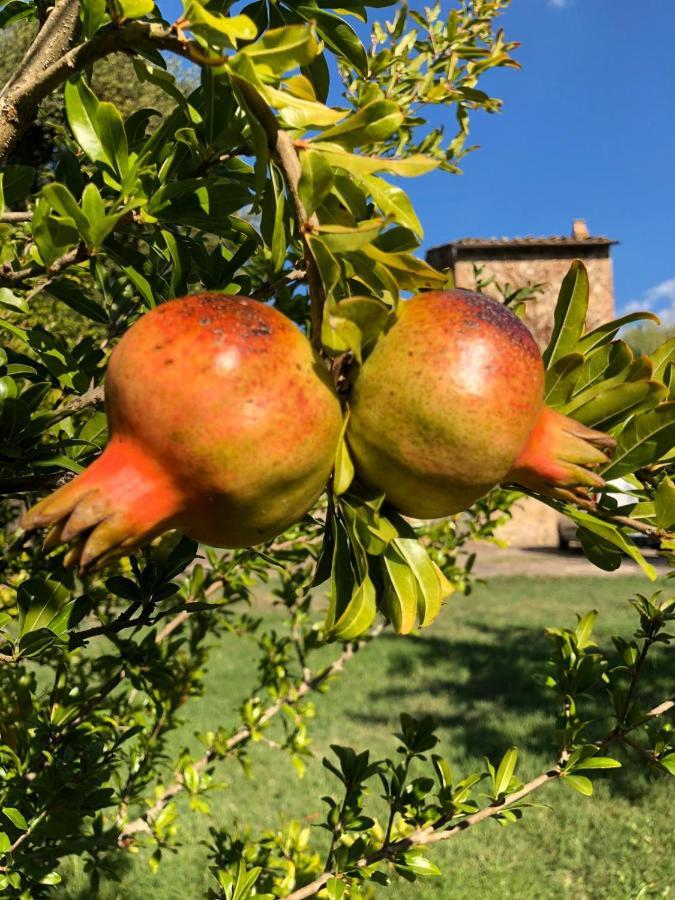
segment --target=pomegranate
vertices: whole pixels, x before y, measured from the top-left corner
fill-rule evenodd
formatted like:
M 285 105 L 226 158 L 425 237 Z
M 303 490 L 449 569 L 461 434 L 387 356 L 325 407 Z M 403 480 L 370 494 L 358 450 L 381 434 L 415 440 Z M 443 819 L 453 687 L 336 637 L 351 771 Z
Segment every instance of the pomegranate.
M 401 304 L 396 323 L 380 338 L 361 369 L 352 392 L 347 436 L 359 480 L 379 491 L 402 513 L 418 518 L 437 518 L 464 510 L 499 482 L 513 482 L 541 493 L 566 498 L 589 486 L 602 486 L 603 480 L 590 469 L 608 459 L 606 452 L 616 444 L 611 438 L 557 413 L 543 403 L 545 369 L 537 345 L 525 325 L 505 306 L 483 295 L 463 290 L 429 292 Z
M 85 568 L 118 556 L 172 527 L 212 546 L 237 547 L 254 545 L 274 537 L 302 517 L 321 493 L 332 467 L 342 423 L 341 408 L 327 372 L 301 331 L 276 309 L 245 297 L 203 293 L 165 303 L 140 318 L 122 339 L 111 355 L 105 383 L 110 439 L 105 451 L 86 471 L 29 510 L 21 523 L 26 530 L 51 524 L 46 546 L 75 541 L 65 560 Z

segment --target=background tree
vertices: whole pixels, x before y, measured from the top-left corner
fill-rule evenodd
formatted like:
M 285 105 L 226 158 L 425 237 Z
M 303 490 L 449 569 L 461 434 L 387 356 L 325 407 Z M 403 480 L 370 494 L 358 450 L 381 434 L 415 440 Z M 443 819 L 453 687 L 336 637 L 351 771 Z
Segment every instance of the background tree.
M 155 866 L 178 838 L 175 796 L 186 792 L 194 809 L 206 812 L 219 760 L 233 756 L 246 766 L 248 742 L 262 739 L 289 752 L 301 772 L 309 755 L 311 698 L 378 636 L 391 615 L 391 597 L 425 625 L 438 613 L 444 594 L 471 589 L 471 561 L 462 550 L 469 538 L 490 538 L 514 495 L 497 491 L 464 516 L 422 530 L 420 545 L 411 527 L 354 483 L 348 451 L 341 446 L 328 493 L 313 515 L 263 550 L 216 552 L 173 534 L 100 575 L 81 577 L 63 567 L 64 547 L 42 547 L 17 527 L 18 514 L 30 498 L 82 469 L 106 442 L 101 383 L 109 350 L 138 314 L 170 298 L 201 289 L 241 293 L 272 301 L 308 331 L 342 392 L 403 296 L 446 284 L 446 278 L 416 257 L 422 225 L 399 180 L 441 168 L 452 174 L 466 152 L 471 110 L 497 111 L 500 103 L 478 86 L 485 71 L 514 64 L 512 44 L 493 26 L 507 0 L 472 0 L 443 15 L 438 4 L 423 14 L 397 7 L 365 47 L 351 23 L 393 3 L 252 3 L 245 7 L 192 0 L 172 25 L 149 0 L 10 2 L 0 6 L 5 48 L 34 33 L 25 55 L 16 54 L 0 97 L 0 304 L 7 343 L 0 360 L 0 483 L 3 523 L 1 766 L 0 890 L 9 896 L 40 897 L 59 883 L 61 861 L 72 854 L 84 859 L 94 888 L 123 869 L 124 851 L 146 843 Z M 281 839 L 213 833 L 214 896 L 358 897 L 373 883 L 436 874 L 425 848 L 492 817 L 504 824 L 517 820 L 532 793 L 558 778 L 585 795 L 593 791 L 587 770 L 615 767 L 614 747 L 629 744 L 657 773 L 674 769 L 668 730 L 660 726 L 674 701 L 637 690 L 647 655 L 667 642 L 674 600 L 665 592 L 633 599 L 640 628 L 605 654 L 592 641 L 593 612 L 569 629 L 552 629 L 551 687 L 559 699 L 558 746 L 549 769 L 524 785 L 518 781 L 513 747 L 496 763 L 455 780 L 436 748 L 435 724 L 403 715 L 396 753 L 384 761 L 342 746 L 325 763 L 343 792 L 327 799 L 324 843 L 289 823 Z M 619 447 L 604 475 L 630 478 L 634 501 L 619 509 L 608 494 L 572 503 L 546 500 L 575 519 L 585 551 L 595 564 L 614 570 L 627 552 L 654 578 L 630 534 L 642 531 L 672 555 L 675 487 L 669 476 L 675 426 L 672 339 L 647 358 L 635 356 L 617 334 L 625 319 L 584 334 L 588 286 L 583 266 L 575 265 L 563 284 L 548 352 L 548 403 L 616 436 Z M 210 650 L 224 637 L 250 640 L 259 657 L 257 675 L 233 730 L 212 723 L 201 756 L 166 760 L 167 741 L 190 697 L 199 693 Z M 249 606 L 258 579 L 269 580 L 285 618 L 271 626 Z M 430 104 L 449 110 L 455 124 L 452 135 L 427 123 Z M 397 578 L 381 561 L 390 544 L 403 554 L 405 574 Z M 370 782 L 381 789 L 384 807 L 367 809 Z M 605 699 L 603 711 L 586 715 L 587 695 Z M 313 587 L 328 580 L 329 609 Z M 171 69 L 172 56 L 191 66 Z

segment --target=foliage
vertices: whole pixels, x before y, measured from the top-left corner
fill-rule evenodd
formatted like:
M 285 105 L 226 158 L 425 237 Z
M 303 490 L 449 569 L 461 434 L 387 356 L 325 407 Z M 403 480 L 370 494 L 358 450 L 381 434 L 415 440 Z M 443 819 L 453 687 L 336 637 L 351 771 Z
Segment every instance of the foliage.
M 2 727 L 0 889 L 8 895 L 41 897 L 59 882 L 59 861 L 74 853 L 85 859 L 94 892 L 103 877 L 115 878 L 120 849 L 148 844 L 153 867 L 177 842 L 176 794 L 187 793 L 193 808 L 207 813 L 217 760 L 234 755 L 246 769 L 248 742 L 266 741 L 289 752 L 300 775 L 309 755 L 310 694 L 322 691 L 350 658 L 378 635 L 377 612 L 400 634 L 432 622 L 450 591 L 470 589 L 469 538 L 491 538 L 513 495 L 497 491 L 464 517 L 431 526 L 420 541 L 414 528 L 353 481 L 353 467 L 343 443 L 323 506 L 270 547 L 219 553 L 172 534 L 116 568 L 85 578 L 64 569 L 64 547 L 39 544 L 15 526 L 27 498 L 82 470 L 106 442 L 101 383 L 111 346 L 142 312 L 170 298 L 201 289 L 268 298 L 306 330 L 330 364 L 337 387 L 346 395 L 352 375 L 407 294 L 445 285 L 447 278 L 417 257 L 422 225 L 399 181 L 440 168 L 453 173 L 465 152 L 471 110 L 497 111 L 500 103 L 477 86 L 486 71 L 512 65 L 513 48 L 493 26 L 508 0 L 466 0 L 444 18 L 438 4 L 422 15 L 400 7 L 365 48 L 349 20 L 393 3 L 250 3 L 243 12 L 191 0 L 172 26 L 150 2 L 63 0 L 51 12 L 41 3 L 11 1 L 0 6 L 3 47 L 19 29 L 39 27 L 36 41 L 0 97 L 0 325 L 8 341 L 0 359 L 0 489 L 2 493 Z M 325 825 L 333 838 L 327 860 L 318 860 L 301 828 L 246 844 L 226 835 L 214 835 L 215 895 L 239 900 L 255 891 L 300 898 L 306 880 L 333 897 L 362 896 L 364 880 L 382 881 L 381 860 L 407 879 L 436 872 L 418 848 L 492 816 L 506 824 L 520 813 L 521 790 L 515 779 L 515 751 L 455 784 L 438 758 L 433 779 L 426 756 L 436 743 L 432 722 L 407 718 L 401 721 L 400 762 L 375 760 L 342 746 L 328 764 L 345 789 L 342 799 L 329 801 Z M 550 405 L 614 434 L 620 446 L 605 475 L 629 477 L 635 502 L 615 510 L 610 497 L 550 501 L 577 521 L 588 558 L 609 570 L 628 552 L 653 576 L 631 536 L 641 530 L 672 554 L 675 488 L 668 474 L 674 450 L 673 341 L 637 359 L 616 335 L 623 320 L 584 334 L 588 289 L 586 271 L 576 263 L 563 284 L 547 358 Z M 582 763 L 594 765 L 576 713 L 576 695 L 599 681 L 611 690 L 618 716 L 608 740 L 624 740 L 636 727 L 632 692 L 646 647 L 663 641 L 671 600 L 641 598 L 639 646 L 617 643 L 630 679 L 624 694 L 590 645 L 588 618 L 573 631 L 557 633 L 555 683 L 564 692 L 561 755 L 556 766 L 526 794 L 555 777 L 588 792 Z M 189 698 L 199 693 L 210 650 L 225 632 L 251 642 L 258 655 L 258 674 L 233 731 L 216 727 L 201 736 L 205 754 L 166 761 L 166 742 Z M 250 600 L 257 579 L 269 580 L 287 617 L 283 631 L 264 628 Z M 383 831 L 364 810 L 366 783 L 379 778 L 391 814 Z M 432 104 L 456 115 L 457 133 L 450 139 L 429 125 L 426 110 Z M 43 100 L 43 151 L 34 160 L 17 141 L 27 137 Z M 646 746 L 655 768 L 669 768 L 667 735 Z M 199 85 L 165 61 L 167 51 L 199 67 Z M 317 621 L 318 586 L 328 580 L 328 613 Z M 334 104 L 328 87 L 337 64 L 344 93 Z M 488 783 L 487 805 L 477 806 L 470 788 Z M 66 310 L 68 328 L 56 330 L 51 309 Z M 110 91 L 110 73 L 136 88 Z M 526 294 L 509 288 L 504 299 L 518 305 Z M 419 766 L 427 773 L 409 780 L 409 768 Z

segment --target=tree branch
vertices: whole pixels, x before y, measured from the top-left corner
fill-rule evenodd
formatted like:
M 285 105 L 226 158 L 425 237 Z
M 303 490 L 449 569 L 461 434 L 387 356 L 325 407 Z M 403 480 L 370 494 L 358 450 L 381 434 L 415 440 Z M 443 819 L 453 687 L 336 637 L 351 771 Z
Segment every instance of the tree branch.
M 382 630 L 381 626 L 372 631 L 367 637 L 347 645 L 335 660 L 312 678 L 304 678 L 298 685 L 265 709 L 256 722 L 256 727 L 260 727 L 279 713 L 284 706 L 297 704 L 302 697 L 317 690 L 334 675 L 342 671 L 347 662 L 364 646 L 379 635 Z M 182 772 L 177 772 L 172 783 L 142 816 L 128 823 L 121 829 L 119 840 L 123 843 L 127 839 L 140 832 L 147 832 L 151 830 L 151 824 L 171 800 L 185 788 Z M 245 743 L 251 738 L 251 728 L 244 726 L 228 738 L 225 744 L 225 753 L 218 753 L 211 747 L 192 767 L 198 772 L 202 772 L 218 755 L 223 756 Z
M 315 213 L 309 216 L 300 196 L 298 186 L 302 172 L 299 158 L 292 139 L 288 133 L 279 127 L 278 121 L 268 106 L 252 85 L 240 78 L 237 86 L 250 110 L 257 119 L 265 131 L 271 151 L 283 172 L 295 211 L 304 251 L 306 276 L 308 284 L 311 307 L 312 342 L 316 349 L 321 349 L 321 326 L 325 296 L 321 277 L 309 243 L 308 235 L 318 230 L 319 220 Z
M 414 847 L 440 842 L 456 836 L 471 827 L 499 814 L 505 809 L 523 799 L 546 784 L 561 777 L 561 771 L 556 768 L 540 775 L 528 783 L 520 790 L 506 797 L 497 803 L 482 809 L 468 816 L 451 828 L 442 830 L 433 830 L 433 826 L 423 829 L 418 829 L 407 837 L 388 844 L 369 856 L 360 859 L 350 868 L 362 868 L 393 857 Z M 316 879 L 303 887 L 284 896 L 283 900 L 305 900 L 316 895 L 331 878 L 336 877 L 334 872 L 326 871 Z
M 90 257 L 90 252 L 84 244 L 81 243 L 65 253 L 46 267 L 47 278 L 32 288 L 30 296 L 34 296 L 49 285 L 55 277 L 70 266 L 84 261 Z M 8 266 L 0 267 L 0 287 L 15 287 L 20 286 L 26 281 L 36 276 L 40 273 L 31 267 L 15 270 Z M 0 131 L 2 126 L 0 122 Z
M 17 223 L 26 222 L 32 220 L 33 214 L 29 211 L 5 211 L 0 217 L 0 223 Z
M 32 120 L 35 111 L 43 99 L 76 72 L 115 52 L 140 49 L 151 46 L 161 50 L 168 50 L 201 65 L 220 65 L 225 58 L 207 56 L 198 44 L 185 38 L 176 28 L 157 23 L 134 21 L 119 27 L 115 25 L 86 42 L 70 49 L 76 24 L 78 5 L 77 0 L 60 0 L 25 57 L 25 63 L 0 95 L 0 166 L 22 133 Z M 51 40 L 44 40 L 47 35 L 52 35 Z
M 501 813 L 504 809 L 512 806 L 550 782 L 564 776 L 563 770 L 555 767 L 531 780 L 519 790 L 495 803 L 467 816 L 459 822 L 449 828 L 442 827 L 446 820 L 442 819 L 430 826 L 418 829 L 408 836 L 391 843 L 385 842 L 382 848 L 369 856 L 361 858 L 350 868 L 364 868 L 378 862 L 392 858 L 414 847 L 437 843 L 455 837 L 467 829 Z M 282 900 L 305 900 L 315 895 L 332 877 L 337 877 L 334 872 L 325 871 L 311 883 L 285 896 Z M 663 715 L 675 706 L 675 700 L 669 699 L 651 709 L 640 722 L 634 724 L 626 731 L 631 731 L 650 719 Z M 608 743 L 617 737 L 610 735 L 602 744 Z

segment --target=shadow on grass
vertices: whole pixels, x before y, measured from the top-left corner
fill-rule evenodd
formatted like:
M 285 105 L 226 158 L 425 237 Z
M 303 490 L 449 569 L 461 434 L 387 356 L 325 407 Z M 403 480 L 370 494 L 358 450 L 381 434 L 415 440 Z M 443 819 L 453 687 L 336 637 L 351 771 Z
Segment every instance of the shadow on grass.
M 368 693 L 373 702 L 352 714 L 363 722 L 383 724 L 390 722 L 385 713 L 367 712 L 385 707 L 413 709 L 416 715 L 431 714 L 442 728 L 450 730 L 450 744 L 472 758 L 487 756 L 497 761 L 509 746 L 515 744 L 527 756 L 538 755 L 552 765 L 557 755 L 556 728 L 557 698 L 553 690 L 545 685 L 551 643 L 540 629 L 491 627 L 482 622 L 468 622 L 469 626 L 476 629 L 477 640 L 445 638 L 428 634 L 402 648 L 397 638 L 387 635 L 380 639 L 388 643 L 386 685 Z M 672 653 L 666 648 L 654 647 L 647 661 L 637 694 L 645 710 L 667 698 L 673 690 Z M 605 780 L 612 791 L 635 800 L 641 796 L 644 778 L 635 776 L 646 767 L 634 754 L 627 755 L 615 743 L 610 753 L 624 762 L 624 770 L 608 773 L 594 772 L 593 777 Z M 587 740 L 601 738 L 612 728 L 611 703 L 608 696 L 600 693 L 578 699 L 579 712 L 583 719 L 603 718 L 588 729 Z

